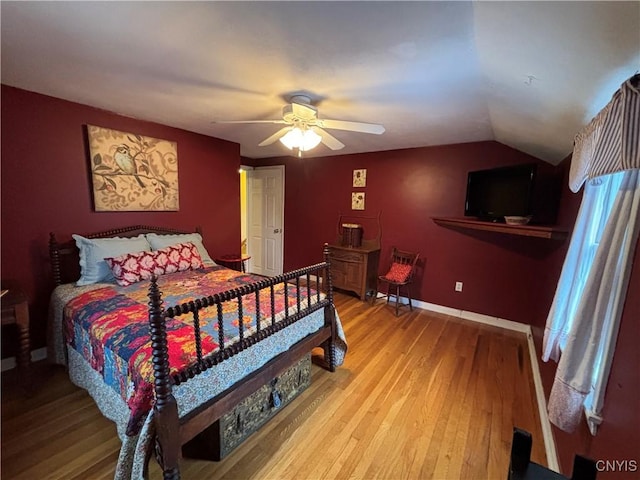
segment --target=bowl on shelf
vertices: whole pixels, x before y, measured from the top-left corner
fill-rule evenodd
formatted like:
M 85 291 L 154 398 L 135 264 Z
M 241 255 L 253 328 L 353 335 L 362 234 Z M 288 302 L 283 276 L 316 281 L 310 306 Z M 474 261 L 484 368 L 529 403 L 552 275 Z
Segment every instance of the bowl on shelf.
M 506 224 L 511 225 L 524 225 L 528 224 L 532 217 L 528 216 L 504 216 L 504 217 Z

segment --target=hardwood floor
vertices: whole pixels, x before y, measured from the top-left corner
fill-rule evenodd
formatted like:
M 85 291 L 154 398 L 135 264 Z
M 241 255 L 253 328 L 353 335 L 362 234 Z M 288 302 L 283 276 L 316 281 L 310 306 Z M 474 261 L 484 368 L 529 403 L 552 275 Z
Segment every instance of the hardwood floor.
M 397 317 L 381 299 L 374 307 L 348 295 L 336 294 L 336 303 L 350 348 L 344 365 L 333 374 L 314 365 L 311 387 L 221 462 L 182 459 L 182 478 L 189 479 L 495 479 L 506 479 L 513 425 L 532 432 L 534 442 L 531 460 L 547 465 L 525 335 L 417 309 Z M 120 447 L 114 424 L 103 418 L 88 395 L 70 383 L 64 369 L 43 364 L 36 367 L 36 390 L 29 396 L 19 389 L 13 371 L 2 374 L 2 456 L 1 471 L 3 479 L 89 479 L 112 478 Z M 162 478 L 156 463 L 151 460 L 151 478 Z

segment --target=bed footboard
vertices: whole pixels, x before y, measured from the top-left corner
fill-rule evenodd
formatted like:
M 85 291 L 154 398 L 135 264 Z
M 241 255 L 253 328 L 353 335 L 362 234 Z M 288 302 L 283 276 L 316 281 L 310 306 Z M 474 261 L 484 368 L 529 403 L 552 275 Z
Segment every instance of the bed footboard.
M 156 456 L 163 470 L 164 479 L 180 479 L 178 464 L 180 454 L 178 412 L 177 403 L 172 393 L 168 356 L 168 350 L 165 320 L 162 308 L 161 293 L 154 278 L 151 283 L 149 294 L 149 315 L 154 375 L 155 404 L 154 409 L 157 441 L 155 442 Z
M 152 278 L 149 293 L 149 319 L 151 335 L 155 398 L 154 413 L 156 428 L 155 452 L 165 479 L 178 479 L 181 446 L 217 420 L 244 397 L 259 388 L 267 377 L 284 365 L 291 365 L 311 349 L 318 346 L 324 347 L 326 360 L 330 371 L 336 371 L 335 343 L 337 330 L 327 245 L 324 246 L 324 262 L 207 297 L 169 308 L 164 309 L 161 295 L 156 278 Z M 303 339 L 231 388 L 217 396 L 183 418 L 179 418 L 177 404 L 172 392 L 172 386 L 182 383 L 276 333 L 319 309 L 324 309 L 324 327 Z M 171 374 L 168 358 L 166 319 L 190 313 L 193 317 L 194 342 L 196 349 L 196 362 L 181 371 Z M 271 320 L 267 326 L 261 326 L 261 321 L 256 321 L 255 331 L 245 333 L 243 322 L 238 322 L 238 340 L 229 345 L 225 344 L 223 321 L 223 303 L 237 299 L 238 318 L 243 319 L 243 304 L 248 301 L 248 294 L 256 304 L 256 312 L 261 312 L 260 302 L 268 302 Z M 217 312 L 219 337 L 217 350 L 211 354 L 203 356 L 200 337 L 199 310 L 212 306 Z M 295 284 L 297 295 L 294 306 L 284 309 L 283 318 L 277 318 L 274 302 L 274 286 L 281 284 Z M 324 278 L 326 294 L 322 295 L 318 286 L 312 294 L 311 275 L 315 275 L 316 279 Z M 307 302 L 302 302 L 300 291 L 306 287 Z M 284 288 L 285 296 L 285 305 L 289 305 L 288 288 Z

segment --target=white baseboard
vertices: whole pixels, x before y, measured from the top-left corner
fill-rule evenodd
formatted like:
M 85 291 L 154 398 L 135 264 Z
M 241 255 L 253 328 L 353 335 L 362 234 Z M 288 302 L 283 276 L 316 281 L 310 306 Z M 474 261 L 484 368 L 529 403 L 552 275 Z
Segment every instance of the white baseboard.
M 466 311 L 420 301 L 412 301 L 413 304 L 420 308 L 445 314 L 476 322 L 494 326 L 523 333 L 527 333 L 531 331 L 529 325 L 500 318 L 474 312 Z M 402 303 L 408 303 L 408 300 L 401 296 Z
M 47 358 L 47 351 L 46 347 L 45 347 L 30 351 L 31 357 L 31 361 L 34 362 L 43 360 Z M 4 372 L 5 371 L 15 368 L 17 364 L 15 357 L 9 357 L 1 360 L 1 364 L 0 371 Z
M 559 466 L 555 442 L 547 412 L 547 406 L 539 368 L 538 358 L 536 354 L 532 331 L 530 325 L 505 319 L 467 311 L 412 299 L 412 304 L 418 308 L 448 315 L 472 321 L 523 333 L 527 336 L 528 347 L 540 419 L 548 466 L 552 470 L 559 472 Z M 400 296 L 400 302 L 408 305 L 408 298 Z M 376 298 L 383 298 L 387 295 L 379 296 Z
M 526 325 L 529 329 L 527 336 L 529 350 L 533 376 L 541 425 L 545 446 L 545 451 L 547 459 L 548 467 L 556 472 L 560 472 L 556 447 L 550 421 L 548 416 L 546 399 L 544 393 L 539 366 L 538 358 L 536 354 L 534 341 L 530 326 Z

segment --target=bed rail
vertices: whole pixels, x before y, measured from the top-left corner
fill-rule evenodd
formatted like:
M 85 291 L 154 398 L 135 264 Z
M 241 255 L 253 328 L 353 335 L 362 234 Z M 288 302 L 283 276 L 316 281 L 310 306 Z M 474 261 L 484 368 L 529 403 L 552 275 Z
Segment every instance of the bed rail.
M 179 419 L 176 401 L 172 393 L 172 387 L 188 380 L 287 327 L 317 310 L 324 309 L 324 327 L 317 334 L 311 334 L 312 346 L 325 346 L 325 359 L 331 371 L 335 371 L 334 345 L 336 330 L 328 245 L 324 244 L 324 262 L 263 280 L 165 309 L 156 278 L 152 278 L 149 290 L 149 318 L 151 334 L 155 398 L 154 412 L 156 427 L 156 457 L 163 470 L 165 479 L 178 479 L 180 451 L 182 442 L 218 419 L 222 410 L 216 407 L 217 397 L 211 400 L 201 408 L 201 414 L 193 417 L 198 426 L 187 425 Z M 196 352 L 196 362 L 171 376 L 168 354 L 166 319 L 191 313 L 193 317 L 193 335 Z M 219 333 L 219 349 L 204 357 L 202 353 L 199 311 L 208 307 L 216 308 Z M 237 300 L 238 326 L 238 340 L 226 345 L 222 311 L 222 303 Z M 247 336 L 242 322 L 244 304 L 254 300 L 256 307 L 256 331 Z M 283 318 L 277 319 L 274 298 L 274 286 L 284 283 L 285 303 Z M 324 278 L 326 294 L 322 295 L 317 284 L 314 294 L 311 290 L 311 274 Z M 261 326 L 262 315 L 261 304 L 268 300 L 271 322 L 266 326 Z M 289 308 L 288 287 L 292 284 L 296 285 L 295 305 Z M 306 302 L 301 301 L 301 288 L 306 288 L 307 298 Z M 304 338 L 298 343 L 307 348 L 309 344 Z M 190 433 L 181 435 L 181 428 L 188 428 Z M 245 297 L 254 294 L 256 296 L 250 300 Z M 307 285 L 300 285 L 303 279 Z M 312 294 L 316 299 L 312 304 Z

